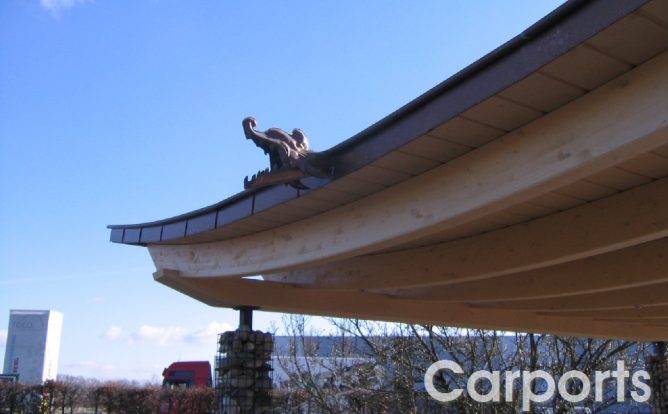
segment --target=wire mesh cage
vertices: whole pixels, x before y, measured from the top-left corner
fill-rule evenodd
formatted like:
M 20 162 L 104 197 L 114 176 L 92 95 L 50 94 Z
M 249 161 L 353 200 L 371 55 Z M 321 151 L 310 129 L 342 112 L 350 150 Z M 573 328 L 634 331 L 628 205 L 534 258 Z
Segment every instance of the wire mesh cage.
M 235 331 L 224 332 L 218 336 L 218 350 L 215 363 L 215 384 L 220 396 L 220 414 L 251 414 L 269 413 L 271 409 L 271 392 L 273 381 L 272 355 L 274 339 L 272 334 L 259 331 L 255 331 L 243 326 Z

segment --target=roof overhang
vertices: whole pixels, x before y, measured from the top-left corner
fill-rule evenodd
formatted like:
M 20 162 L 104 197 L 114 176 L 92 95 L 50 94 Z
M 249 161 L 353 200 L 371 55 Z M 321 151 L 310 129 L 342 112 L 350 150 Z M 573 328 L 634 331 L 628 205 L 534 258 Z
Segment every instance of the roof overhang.
M 240 193 L 218 204 L 174 218 L 151 223 L 111 227 L 111 241 L 147 246 L 157 268 L 156 280 L 213 306 L 253 305 L 266 310 L 473 327 L 651 340 L 668 339 L 668 156 L 668 6 L 664 1 L 570 1 L 515 39 L 360 134 L 328 150 L 335 164 L 335 179 L 306 179 L 309 190 L 295 190 L 283 185 Z M 263 274 L 263 281 L 244 278 Z

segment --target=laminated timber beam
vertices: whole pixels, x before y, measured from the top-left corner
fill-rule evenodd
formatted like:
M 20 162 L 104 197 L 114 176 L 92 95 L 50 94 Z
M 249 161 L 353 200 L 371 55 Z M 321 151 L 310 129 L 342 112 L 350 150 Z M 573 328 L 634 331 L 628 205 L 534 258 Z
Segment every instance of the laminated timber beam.
M 388 294 L 397 289 L 438 285 L 449 285 L 487 279 L 556 265 L 614 251 L 668 236 L 668 178 L 666 178 L 593 202 L 542 218 L 472 237 L 430 246 L 389 253 L 364 256 L 326 265 L 269 276 L 267 279 L 335 289 L 387 289 Z M 488 282 L 482 281 L 468 287 L 481 287 L 475 294 L 484 294 Z M 517 295 L 539 282 L 533 281 L 525 285 L 518 284 Z M 562 282 L 552 284 L 555 292 L 569 288 Z M 448 296 L 453 297 L 464 288 L 453 287 Z M 433 289 L 433 297 L 438 292 L 448 292 L 448 289 Z M 547 270 L 544 279 L 555 274 Z M 531 279 L 536 273 L 529 273 L 524 279 Z
M 532 311 L 557 311 L 580 310 L 602 310 L 663 305 L 668 305 L 668 281 L 644 286 L 605 292 L 577 295 L 555 298 L 520 300 L 507 300 L 495 302 L 489 302 L 475 303 L 474 306 L 481 308 Z
M 656 148 L 668 141 L 668 53 L 664 53 L 586 95 L 482 147 L 432 170 L 365 198 L 313 217 L 270 230 L 242 237 L 217 242 L 188 245 L 149 245 L 149 250 L 158 269 L 175 269 L 191 276 L 242 276 L 274 273 L 319 265 L 374 252 L 439 233 L 486 216 L 581 179 Z
M 416 299 L 464 302 L 469 303 L 508 300 L 550 298 L 604 292 L 668 282 L 668 239 L 659 240 L 592 257 L 542 269 L 472 282 L 453 285 L 395 291 L 396 296 Z
M 299 287 L 287 284 L 238 278 L 201 278 L 197 279 L 180 276 L 177 271 L 161 270 L 153 274 L 157 281 L 212 306 L 234 307 L 240 304 L 258 307 L 262 310 L 320 315 L 425 324 L 443 324 L 471 328 L 540 332 L 565 335 L 577 335 L 650 341 L 668 340 L 668 328 L 646 324 L 630 322 L 607 322 L 589 318 L 573 318 L 507 310 L 476 308 L 466 304 L 408 300 L 363 292 L 323 290 Z
M 664 318 L 668 316 L 668 304 L 664 305 L 633 306 L 614 309 L 596 310 L 572 311 L 542 312 L 537 312 L 547 316 L 556 314 L 558 312 L 559 316 L 570 317 L 577 317 L 601 319 L 612 318 L 635 320 L 639 320 L 657 318 Z

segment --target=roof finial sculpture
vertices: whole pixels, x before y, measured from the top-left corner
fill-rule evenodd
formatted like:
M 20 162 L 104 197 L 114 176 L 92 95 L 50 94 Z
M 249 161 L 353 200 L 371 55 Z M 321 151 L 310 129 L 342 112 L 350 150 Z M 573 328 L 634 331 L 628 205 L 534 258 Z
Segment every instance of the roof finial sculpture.
M 281 183 L 289 185 L 297 189 L 309 189 L 299 180 L 305 177 L 312 176 L 323 178 L 332 178 L 332 166 L 328 157 L 323 152 L 314 152 L 310 150 L 308 139 L 303 131 L 296 128 L 290 134 L 278 128 L 271 128 L 263 132 L 255 130 L 258 122 L 252 117 L 247 117 L 242 122 L 243 128 L 246 138 L 251 140 L 269 156 L 270 167 L 244 179 L 244 189 L 258 188 Z

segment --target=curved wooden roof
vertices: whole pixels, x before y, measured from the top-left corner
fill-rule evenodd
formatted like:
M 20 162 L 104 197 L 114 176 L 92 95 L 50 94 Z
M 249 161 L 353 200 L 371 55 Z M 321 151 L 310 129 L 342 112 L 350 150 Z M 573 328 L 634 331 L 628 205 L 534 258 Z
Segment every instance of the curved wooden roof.
M 652 340 L 668 340 L 668 148 L 668 3 L 661 1 L 570 1 L 504 46 L 356 136 L 328 150 L 336 165 L 334 180 L 307 179 L 310 190 L 300 191 L 285 186 L 242 192 L 213 206 L 155 223 L 111 227 L 111 241 L 147 246 L 157 268 L 156 280 L 213 306 L 253 305 L 266 310 L 499 329 Z M 262 274 L 264 281 L 246 278 Z
M 593 36 L 638 8 L 646 1 L 641 0 L 621 1 L 594 1 L 570 0 L 522 33 L 408 104 L 356 135 L 327 150 L 334 159 L 335 181 L 359 171 L 362 183 L 335 186 L 328 180 L 312 178 L 304 180 L 311 190 L 301 191 L 281 185 L 266 189 L 243 191 L 216 204 L 170 218 L 145 223 L 124 225 L 110 225 L 112 242 L 143 245 L 155 243 L 188 243 L 208 240 L 212 230 L 218 230 L 213 238 L 217 240 L 269 229 L 273 225 L 263 221 L 263 212 L 287 203 L 304 207 L 300 213 L 276 221 L 272 215 L 269 221 L 282 224 L 316 214 L 323 209 L 330 208 L 364 197 L 458 156 L 483 143 L 478 135 L 497 136 L 516 128 L 621 73 L 617 68 L 608 68 L 586 80 L 561 96 L 553 96 L 553 102 L 546 102 L 517 114 L 507 124 L 491 127 L 487 125 L 463 125 L 458 117 L 480 104 L 496 97 L 499 92 L 524 81 L 518 89 L 531 88 L 532 79 L 527 79 L 539 69 L 572 51 Z M 472 128 L 481 129 L 491 130 L 479 132 L 472 139 L 456 141 L 450 147 L 431 143 L 424 137 L 437 136 L 439 130 Z M 322 195 L 326 198 L 335 198 L 329 205 L 314 207 L 307 202 L 301 203 L 296 200 L 325 187 L 345 194 Z M 404 156 L 395 152 L 411 145 L 418 148 L 417 153 L 409 152 Z M 400 159 L 380 161 L 388 154 Z M 401 164 L 418 164 L 402 171 Z M 435 159 L 424 160 L 425 150 Z M 429 152 L 435 145 L 441 154 Z M 384 171 L 377 172 L 374 167 L 374 162 Z

